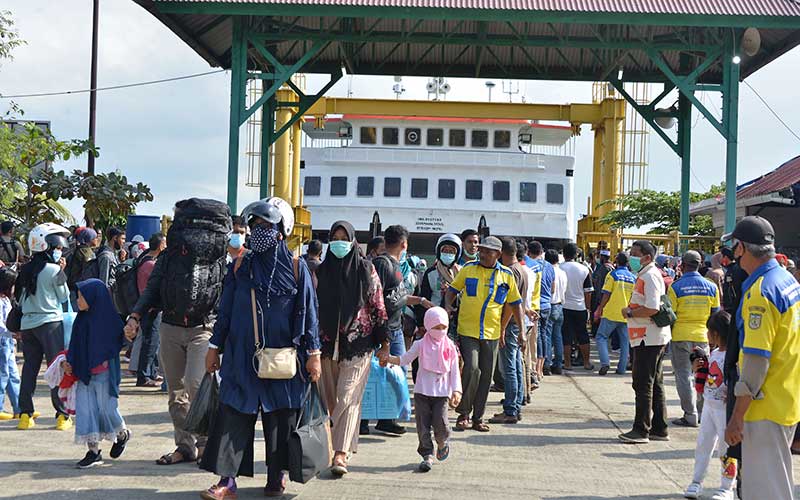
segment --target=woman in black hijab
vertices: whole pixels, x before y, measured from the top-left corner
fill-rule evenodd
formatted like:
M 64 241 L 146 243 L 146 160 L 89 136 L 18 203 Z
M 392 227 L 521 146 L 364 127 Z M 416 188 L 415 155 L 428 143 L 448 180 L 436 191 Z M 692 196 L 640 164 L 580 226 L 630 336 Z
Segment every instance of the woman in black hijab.
M 345 221 L 338 221 L 331 226 L 328 248 L 325 259 L 317 270 L 320 332 L 322 347 L 322 373 L 320 387 L 333 421 L 332 436 L 334 454 L 331 472 L 340 476 L 347 473 L 347 455 L 357 450 L 362 397 L 369 375 L 373 352 L 378 346 L 388 350 L 388 337 L 386 328 L 387 316 L 383 300 L 383 292 L 379 278 L 372 265 L 362 254 L 357 242 L 353 226 Z

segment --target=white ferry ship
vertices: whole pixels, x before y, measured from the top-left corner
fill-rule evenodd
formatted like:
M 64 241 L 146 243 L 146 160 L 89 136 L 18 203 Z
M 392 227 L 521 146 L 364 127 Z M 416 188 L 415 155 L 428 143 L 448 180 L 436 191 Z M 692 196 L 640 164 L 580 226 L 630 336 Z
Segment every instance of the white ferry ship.
M 482 216 L 492 235 L 539 239 L 557 246 L 575 237 L 573 205 L 573 181 L 574 157 L 570 155 L 571 128 L 519 120 L 344 115 L 326 120 L 325 129 L 315 129 L 313 121 L 303 124 L 307 139 L 302 150 L 302 179 L 305 205 L 311 210 L 314 236 L 324 240 L 332 223 L 341 219 L 350 221 L 357 230 L 359 242 L 366 243 L 371 237 L 370 224 L 376 211 L 384 229 L 390 224 L 402 224 L 411 231 L 410 245 L 415 252 L 433 249 L 437 238 L 445 232 L 459 233 L 467 228 L 477 228 Z

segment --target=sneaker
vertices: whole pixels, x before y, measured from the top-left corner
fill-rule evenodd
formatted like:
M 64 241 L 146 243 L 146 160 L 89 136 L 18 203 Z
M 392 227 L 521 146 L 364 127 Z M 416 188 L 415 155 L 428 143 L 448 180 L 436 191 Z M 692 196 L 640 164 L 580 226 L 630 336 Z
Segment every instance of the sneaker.
M 365 420 L 362 420 L 360 424 L 359 431 L 359 435 L 368 435 L 370 434 L 369 421 Z
M 17 426 L 17 430 L 27 430 L 31 429 L 35 427 L 35 423 L 34 418 L 27 414 L 23 414 L 20 416 L 20 420 Z
M 605 365 L 604 365 L 599 369 L 598 374 L 601 376 L 605 376 L 608 372 L 610 367 Z
M 11 420 L 14 418 L 14 414 L 8 413 L 4 411 L 0 411 L 0 421 L 6 421 Z
M 101 465 L 103 465 L 102 455 L 100 450 L 96 453 L 89 450 L 81 461 L 76 464 L 77 469 L 86 469 Z
M 376 429 L 385 433 L 397 435 L 402 435 L 406 433 L 406 429 L 392 420 L 387 421 L 379 421 L 377 425 L 376 424 Z
M 702 491 L 702 485 L 696 482 L 692 482 L 686 489 L 684 493 L 684 498 L 693 499 L 698 499 Z
M 489 419 L 489 423 L 494 424 L 516 424 L 518 421 L 517 416 L 513 415 L 507 415 L 503 412 L 502 412 L 495 415 Z
M 619 435 L 618 437 L 623 443 L 630 444 L 646 444 L 650 441 L 648 437 L 644 436 L 638 432 L 634 430 L 624 433 Z
M 419 468 L 418 466 L 419 471 L 424 473 L 428 472 L 432 469 L 433 461 L 433 457 L 431 456 L 426 456 L 423 461 L 419 464 Z
M 71 418 L 65 415 L 58 415 L 56 422 L 55 429 L 61 431 L 66 431 L 72 429 L 73 425 L 73 422 Z
M 700 426 L 696 423 L 693 424 L 684 417 L 682 417 L 677 419 L 672 420 L 672 424 L 676 426 L 685 427 L 691 427 L 696 428 Z
M 124 438 L 122 439 L 117 438 L 117 441 L 113 445 L 110 452 L 110 458 L 116 459 L 120 457 L 124 451 L 126 446 L 130 439 L 132 435 L 129 429 L 125 429 L 123 432 Z
M 562 375 L 563 373 L 562 368 L 553 366 L 550 370 L 552 375 Z
M 551 368 L 547 366 L 546 365 L 543 369 L 543 375 L 548 376 L 552 375 L 551 374 Z
M 670 441 L 669 435 L 666 433 L 662 434 L 658 434 L 650 433 L 649 438 L 652 441 L 664 441 L 662 442 Z
M 711 500 L 734 500 L 734 492 L 731 490 L 719 489 L 711 496 Z

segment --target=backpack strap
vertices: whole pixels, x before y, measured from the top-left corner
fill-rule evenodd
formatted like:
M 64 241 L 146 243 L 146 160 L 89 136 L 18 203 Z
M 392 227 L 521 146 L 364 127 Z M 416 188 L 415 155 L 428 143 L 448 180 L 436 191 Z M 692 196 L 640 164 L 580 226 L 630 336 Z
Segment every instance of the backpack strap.
M 293 272 L 296 283 L 297 282 L 299 278 L 299 257 L 294 255 L 293 260 Z

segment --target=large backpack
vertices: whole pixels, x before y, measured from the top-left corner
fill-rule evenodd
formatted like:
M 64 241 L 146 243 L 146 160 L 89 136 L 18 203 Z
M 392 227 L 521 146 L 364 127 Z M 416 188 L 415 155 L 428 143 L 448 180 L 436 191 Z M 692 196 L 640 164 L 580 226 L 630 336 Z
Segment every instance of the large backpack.
M 184 326 L 195 326 L 203 324 L 215 308 L 220 295 L 226 266 L 227 236 L 231 230 L 231 214 L 228 206 L 220 201 L 192 198 L 176 203 L 174 221 L 167 234 L 167 246 L 164 265 L 164 275 L 160 291 L 164 320 L 169 323 Z
M 70 290 L 77 290 L 76 283 L 94 278 L 95 279 L 99 278 L 99 265 L 97 257 L 93 256 L 91 260 L 85 261 L 81 258 L 79 248 L 72 252 L 68 258 L 67 265 L 64 272 L 67 276 L 67 283 Z
M 135 305 L 139 298 L 138 279 L 138 270 L 141 264 L 149 260 L 153 260 L 153 257 L 145 253 L 131 263 L 122 263 L 117 266 L 115 270 L 116 278 L 114 283 L 111 287 L 112 295 L 116 308 L 121 315 L 126 316 L 131 314 Z

